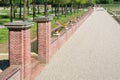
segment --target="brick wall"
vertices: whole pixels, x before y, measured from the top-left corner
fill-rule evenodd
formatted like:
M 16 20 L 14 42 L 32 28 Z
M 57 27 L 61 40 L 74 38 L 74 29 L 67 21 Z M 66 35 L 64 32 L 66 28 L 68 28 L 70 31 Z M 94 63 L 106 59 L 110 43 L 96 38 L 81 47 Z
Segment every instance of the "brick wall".
M 38 34 L 37 38 L 38 36 L 38 41 L 37 39 L 38 43 L 38 57 L 41 63 L 47 63 L 49 60 L 50 49 L 50 45 L 51 37 L 50 39 L 51 35 L 51 22 L 49 21 L 41 21 L 43 22 L 38 22 L 38 26 L 37 24 L 38 28 L 37 30 L 38 30 L 37 36 Z
M 23 53 L 23 30 L 19 29 L 9 29 L 9 57 L 10 65 L 21 65 L 21 70 L 22 74 L 21 77 L 24 78 L 24 60 L 23 56 L 24 58 Z
M 20 54 L 23 54 L 22 45 L 23 47 L 23 31 L 19 29 L 18 30 L 14 29 L 9 29 L 9 53 L 12 53 L 9 55 L 10 65 L 18 65 L 24 63 L 21 61 L 23 61 L 22 57 L 24 57 Z
M 31 56 L 30 54 L 31 52 L 30 53 L 31 49 L 30 40 L 31 42 L 30 37 L 30 29 L 18 29 L 10 28 L 9 31 L 9 36 L 10 34 L 9 41 L 9 53 L 10 53 L 9 55 L 10 65 L 21 65 L 22 75 L 22 76 L 25 80 L 29 80 L 31 71 Z
M 10 67 L 6 69 L 6 70 L 1 73 L 0 78 L 2 80 L 22 80 L 24 78 L 26 80 L 30 80 L 31 73 L 34 73 L 32 72 L 31 71 L 31 64 L 30 47 L 30 29 L 28 28 L 23 28 L 19 29 L 13 28 L 9 28 L 9 33 L 10 37 L 9 44 L 9 49 L 10 57 L 9 55 L 10 61 Z M 76 30 L 87 18 L 92 13 L 93 9 L 89 9 L 89 10 L 86 14 L 82 16 L 78 22 L 73 24 L 73 26 L 68 27 L 64 33 L 56 38 L 54 42 L 53 40 L 51 43 L 51 24 L 50 20 L 49 20 L 42 22 L 43 21 L 38 22 L 38 52 L 40 60 L 44 59 L 46 63 L 49 59 L 49 57 L 52 57 L 61 47 L 71 36 Z
M 25 79 L 26 80 L 30 80 L 31 74 L 31 47 L 30 40 L 31 42 L 30 38 L 31 40 L 30 36 L 30 32 L 31 24 L 33 23 L 27 22 L 14 22 L 12 23 L 6 23 L 5 26 L 8 27 L 9 31 L 9 55 L 10 67 L 13 65 L 20 65 L 21 67 L 20 71 L 20 75 L 21 80 Z M 11 77 L 13 77 L 12 79 L 14 80 L 15 76 L 19 74 L 19 73 L 17 73 L 13 76 Z M 10 80 L 11 80 L 11 79 L 7 79 Z
M 26 80 L 30 80 L 31 72 L 31 51 L 30 53 L 31 49 L 31 47 L 30 40 L 31 42 L 30 33 L 30 29 L 26 29 L 26 31 L 24 28 L 23 33 L 23 37 L 24 35 L 23 39 L 24 43 L 23 46 L 24 50 L 23 48 L 24 52 L 23 55 L 24 53 L 24 79 Z

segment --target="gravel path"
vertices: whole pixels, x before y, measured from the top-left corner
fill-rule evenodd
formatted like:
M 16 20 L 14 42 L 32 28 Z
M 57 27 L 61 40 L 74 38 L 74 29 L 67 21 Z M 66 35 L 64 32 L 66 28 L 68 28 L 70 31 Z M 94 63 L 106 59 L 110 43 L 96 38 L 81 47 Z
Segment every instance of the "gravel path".
M 0 25 L 0 28 L 5 28 L 5 26 L 4 25 Z
M 93 13 L 82 25 L 74 34 L 54 56 L 50 62 L 41 73 L 41 74 L 37 76 L 35 80 L 120 80 L 120 26 L 105 10 L 101 9 L 97 10 L 96 9 Z

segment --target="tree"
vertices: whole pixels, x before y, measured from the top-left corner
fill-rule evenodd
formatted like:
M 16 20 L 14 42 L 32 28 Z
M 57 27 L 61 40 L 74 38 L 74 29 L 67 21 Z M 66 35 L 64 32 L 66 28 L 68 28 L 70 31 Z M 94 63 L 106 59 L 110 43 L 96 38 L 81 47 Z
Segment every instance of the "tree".
M 110 4 L 114 2 L 116 0 L 94 0 L 97 2 L 95 3 L 100 3 L 104 4 L 109 3 Z
M 80 0 L 80 4 L 86 4 L 87 2 L 87 0 Z
M 54 6 L 57 8 L 57 12 L 55 8 L 55 13 L 56 15 L 56 12 L 59 19 L 60 8 L 62 4 L 62 11 L 63 9 L 63 5 L 64 7 L 64 11 L 66 16 L 67 8 L 67 4 L 71 1 L 69 0 L 55 0 L 52 2 L 58 6 Z M 62 13 L 63 15 L 63 10 Z
M 47 3 L 48 0 L 44 0 L 44 14 L 46 18 L 48 16 L 48 12 Z
M 10 22 L 13 22 L 13 2 L 14 1 L 10 0 Z
M 96 0 L 90 0 L 90 4 L 93 4 L 91 5 L 95 4 Z
M 107 0 L 107 4 L 108 3 L 110 4 L 114 2 L 114 0 Z
M 44 3 L 43 2 L 43 0 L 36 0 L 37 8 L 38 12 L 37 10 L 38 15 L 40 12 L 40 4 Z
M 100 0 L 96 0 L 96 3 L 100 3 L 101 1 Z
M 22 17 L 21 18 L 22 13 L 21 15 L 22 9 L 22 0 L 20 0 L 19 5 L 20 8 L 19 15 L 20 20 Z
M 33 5 L 33 21 L 34 19 L 36 14 L 35 11 L 35 1 L 37 0 L 34 0 L 32 1 Z
M 8 0 L 0 0 L 0 6 L 7 6 L 8 5 L 10 1 Z
M 24 6 L 23 17 L 23 21 L 25 21 L 26 15 L 26 6 L 27 0 L 24 0 Z

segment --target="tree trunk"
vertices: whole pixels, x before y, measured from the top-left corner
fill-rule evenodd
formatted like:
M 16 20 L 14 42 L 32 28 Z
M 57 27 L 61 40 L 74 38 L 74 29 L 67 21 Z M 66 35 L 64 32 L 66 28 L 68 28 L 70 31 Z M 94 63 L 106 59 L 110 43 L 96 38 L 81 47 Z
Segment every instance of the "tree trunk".
M 71 4 L 71 8 L 70 11 L 72 14 L 73 8 L 73 4 Z
M 62 5 L 62 16 L 64 13 L 64 7 Z
M 15 12 L 16 14 L 16 10 L 15 5 L 13 9 L 14 13 L 13 17 L 16 18 Z
M 29 16 L 29 8 L 30 4 L 29 0 L 27 0 L 27 13 Z
M 44 4 L 44 14 L 46 18 L 48 16 L 47 5 L 47 1 L 45 1 Z
M 21 20 L 22 16 L 22 1 L 20 0 L 20 8 L 19 17 Z
M 38 9 L 38 14 L 40 14 L 40 8 L 39 3 L 37 7 Z
M 55 3 L 55 16 L 57 16 L 57 8 Z
M 13 2 L 14 1 L 10 0 L 10 22 L 13 22 Z
M 34 22 L 35 14 L 35 0 L 33 0 L 33 20 Z
M 67 14 L 67 4 L 65 4 L 65 10 L 64 8 L 65 12 L 65 18 Z
M 52 8 L 52 13 L 53 15 L 54 9 L 53 4 L 51 4 Z
M 60 9 L 60 4 L 58 4 L 58 8 L 57 12 L 58 16 L 57 14 L 57 19 L 59 19 L 60 12 L 59 7 Z
M 54 8 L 53 4 L 54 6 L 54 1 L 52 0 L 52 5 L 51 3 L 52 11 L 52 15 L 54 12 Z
M 73 6 L 74 12 L 75 14 L 76 10 L 75 4 Z
M 27 1 L 25 0 L 24 1 L 24 6 L 23 17 L 23 21 L 27 20 L 26 19 L 26 5 Z
M 13 7 L 14 15 L 13 17 L 15 18 L 16 16 L 15 15 L 16 11 L 15 4 L 15 0 L 13 1 L 14 3 Z

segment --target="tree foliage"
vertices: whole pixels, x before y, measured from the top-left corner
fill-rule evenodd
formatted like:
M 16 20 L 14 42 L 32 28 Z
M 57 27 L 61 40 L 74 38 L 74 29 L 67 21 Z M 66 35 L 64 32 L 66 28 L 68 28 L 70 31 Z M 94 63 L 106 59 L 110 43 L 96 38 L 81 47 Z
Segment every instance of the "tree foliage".
M 48 14 L 47 10 L 48 10 L 47 4 L 48 5 L 49 3 L 52 7 L 52 11 L 53 9 L 52 13 L 55 12 L 53 13 L 59 17 L 59 13 L 62 12 L 62 14 L 66 14 L 65 15 L 69 13 L 67 12 L 71 12 L 72 14 L 73 10 L 75 12 L 77 8 L 79 8 L 83 6 L 84 5 L 92 5 L 100 3 L 101 4 L 105 3 L 109 3 L 110 4 L 114 2 L 114 0 L 4 0 L 0 0 L 0 6 L 6 7 L 6 6 L 8 7 L 9 5 L 10 9 L 10 20 L 12 23 L 13 19 L 11 18 L 15 18 L 15 13 L 17 10 L 18 7 L 19 9 L 18 8 L 19 12 L 18 10 L 19 14 L 19 18 L 25 20 L 27 14 L 28 16 L 29 14 L 29 8 L 31 8 L 33 12 L 32 11 L 33 15 L 33 20 L 36 15 L 36 6 L 38 6 L 37 9 L 38 9 L 38 13 L 40 13 L 40 9 L 39 5 L 41 4 L 44 5 L 44 15 L 47 16 Z M 120 0 L 115 0 L 116 1 L 120 1 Z M 26 11 L 27 8 L 27 13 Z M 23 16 L 22 14 L 23 12 Z

